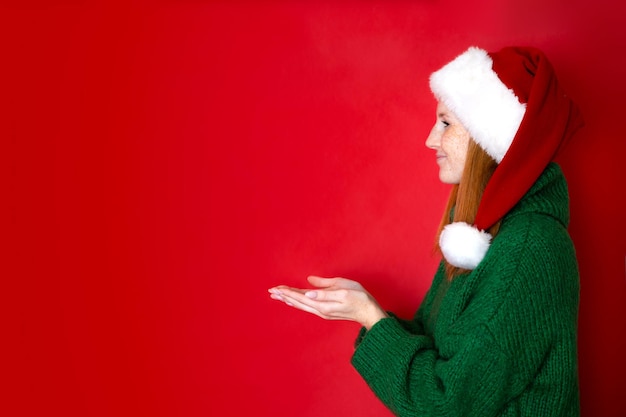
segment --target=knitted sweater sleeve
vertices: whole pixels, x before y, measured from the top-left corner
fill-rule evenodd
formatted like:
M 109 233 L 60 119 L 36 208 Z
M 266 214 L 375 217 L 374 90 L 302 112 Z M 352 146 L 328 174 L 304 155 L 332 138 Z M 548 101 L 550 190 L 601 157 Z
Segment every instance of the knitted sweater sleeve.
M 441 356 L 432 338 L 425 335 L 411 334 L 394 318 L 380 320 L 365 336 L 352 358 L 353 364 L 384 404 L 398 416 L 423 416 L 446 415 L 486 416 L 495 415 L 507 398 L 507 372 L 511 367 L 509 358 L 497 348 L 487 328 L 483 326 L 476 328 L 471 335 L 459 335 L 460 348 L 453 357 L 445 358 Z
M 396 314 L 390 311 L 386 311 L 388 317 L 396 320 L 401 327 L 408 332 L 414 334 L 418 334 L 423 333 L 423 327 L 420 320 L 417 319 L 417 314 L 415 319 L 411 320 L 406 319 L 396 316 Z M 354 348 L 358 348 L 363 339 L 367 333 L 367 329 L 364 327 L 362 327 L 359 332 L 354 344 Z

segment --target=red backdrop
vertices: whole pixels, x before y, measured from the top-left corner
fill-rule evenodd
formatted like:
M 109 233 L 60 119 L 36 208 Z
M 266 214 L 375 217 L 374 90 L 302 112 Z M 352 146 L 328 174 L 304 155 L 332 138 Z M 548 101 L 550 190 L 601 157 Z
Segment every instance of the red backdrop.
M 265 2 L 126 2 L 122 5 L 76 1 L 3 3 L 0 13 L 2 66 L 0 127 L 3 188 L 2 314 L 3 348 L 0 414 L 8 416 L 279 416 L 389 415 L 349 364 L 357 324 L 323 321 L 270 300 L 265 289 L 280 283 L 303 285 L 306 274 L 358 278 L 387 308 L 409 317 L 430 284 L 437 260 L 431 253 L 433 235 L 449 188 L 439 183 L 433 154 L 423 144 L 434 118 L 435 103 L 428 89 L 427 75 L 472 44 L 493 50 L 509 44 L 531 44 L 547 51 L 566 89 L 581 105 L 587 124 L 560 159 L 571 186 L 571 229 L 580 261 L 581 295 L 579 357 L 583 416 L 626 416 L 624 341 L 626 306 L 624 200 L 624 126 L 626 7 L 617 1 L 527 0 L 515 2 L 455 1 Z

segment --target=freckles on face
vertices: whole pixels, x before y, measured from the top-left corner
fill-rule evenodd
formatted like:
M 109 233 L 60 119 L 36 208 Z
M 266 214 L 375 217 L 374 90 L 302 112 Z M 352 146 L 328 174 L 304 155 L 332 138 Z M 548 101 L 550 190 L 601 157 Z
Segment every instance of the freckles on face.
M 460 182 L 465 164 L 470 137 L 470 134 L 456 117 L 444 104 L 440 102 L 437 107 L 437 120 L 426 142 L 426 146 L 431 149 L 435 150 L 437 162 L 439 166 L 439 177 L 442 182 L 450 184 L 457 184 Z

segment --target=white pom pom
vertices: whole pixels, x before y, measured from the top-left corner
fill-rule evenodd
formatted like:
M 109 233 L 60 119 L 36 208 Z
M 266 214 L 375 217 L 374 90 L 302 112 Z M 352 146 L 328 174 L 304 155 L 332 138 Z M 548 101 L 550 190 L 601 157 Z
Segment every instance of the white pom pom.
M 456 222 L 445 226 L 441 233 L 439 243 L 442 252 L 446 260 L 451 264 L 457 267 L 472 270 L 481 262 L 489 248 L 492 237 L 489 233 L 480 230 L 464 222 Z

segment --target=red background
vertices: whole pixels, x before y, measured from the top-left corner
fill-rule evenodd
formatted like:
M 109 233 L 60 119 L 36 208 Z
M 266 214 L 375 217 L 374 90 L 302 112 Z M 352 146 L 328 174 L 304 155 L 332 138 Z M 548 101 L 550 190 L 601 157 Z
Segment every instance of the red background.
M 529 44 L 546 50 L 566 90 L 580 103 L 587 124 L 560 159 L 571 187 L 571 234 L 577 247 L 581 274 L 579 357 L 583 416 L 624 416 L 626 304 L 624 202 L 624 127 L 626 7 L 612 0 L 430 1 L 290 2 L 126 2 L 122 5 L 76 1 L 4 3 L 0 9 L 1 101 L 0 128 L 3 190 L 2 357 L 0 413 L 7 416 L 328 416 L 333 415 L 390 416 L 349 364 L 357 324 L 324 321 L 270 300 L 265 289 L 280 283 L 303 285 L 306 274 L 358 278 L 387 308 L 409 317 L 429 286 L 437 261 L 431 253 L 433 236 L 449 188 L 439 183 L 434 156 L 423 144 L 434 118 L 435 103 L 426 85 L 429 74 L 472 44 L 491 50 L 510 44 Z

